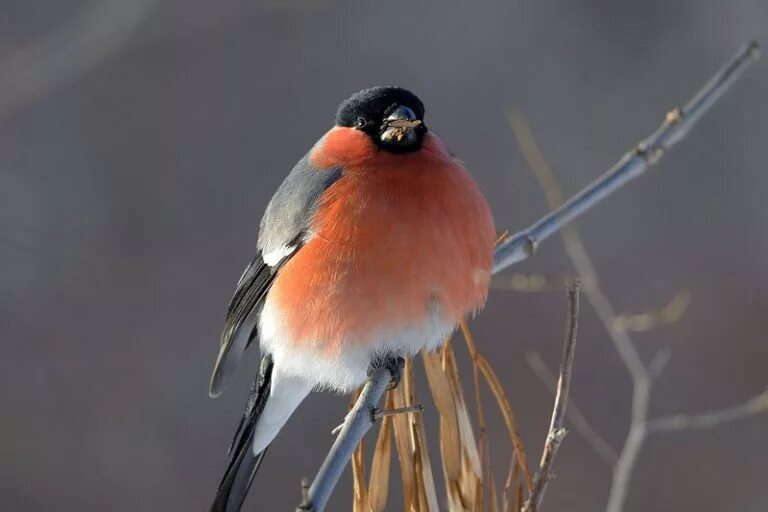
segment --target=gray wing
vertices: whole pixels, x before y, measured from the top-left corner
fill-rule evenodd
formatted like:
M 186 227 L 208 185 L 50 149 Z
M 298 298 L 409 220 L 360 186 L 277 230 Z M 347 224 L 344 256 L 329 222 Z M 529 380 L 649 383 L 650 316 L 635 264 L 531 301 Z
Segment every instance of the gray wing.
M 220 349 L 211 378 L 209 393 L 212 398 L 220 395 L 230 382 L 245 351 L 255 337 L 261 306 L 280 268 L 300 247 L 320 197 L 341 175 L 341 168 L 321 169 L 314 168 L 309 162 L 309 157 L 305 156 L 294 168 L 280 186 L 268 205 L 261 222 L 256 256 L 246 268 L 239 281 L 227 311 Z
M 305 156 L 294 168 L 281 185 L 267 207 L 261 222 L 257 247 L 266 261 L 270 263 L 278 259 L 274 256 L 295 250 L 314 213 L 321 194 L 340 178 L 342 173 L 340 167 L 320 170 L 309 164 L 309 156 Z

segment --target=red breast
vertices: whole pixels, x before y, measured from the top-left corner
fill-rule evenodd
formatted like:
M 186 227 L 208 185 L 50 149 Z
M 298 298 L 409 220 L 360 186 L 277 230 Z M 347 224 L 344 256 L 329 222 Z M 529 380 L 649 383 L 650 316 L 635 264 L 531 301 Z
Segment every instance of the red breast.
M 341 166 L 344 174 L 321 197 L 310 225 L 311 238 L 280 271 L 269 293 L 269 298 L 280 309 L 284 327 L 294 343 L 310 342 L 329 352 L 338 352 L 347 343 L 367 344 L 375 342 L 387 333 L 422 324 L 436 307 L 446 321 L 457 323 L 463 316 L 482 307 L 487 297 L 495 235 L 491 212 L 475 182 L 460 162 L 449 155 L 439 138 L 431 134 L 425 136 L 421 149 L 412 153 L 396 154 L 378 149 L 366 134 L 352 128 L 334 127 L 323 137 L 310 154 L 311 163 L 321 170 Z

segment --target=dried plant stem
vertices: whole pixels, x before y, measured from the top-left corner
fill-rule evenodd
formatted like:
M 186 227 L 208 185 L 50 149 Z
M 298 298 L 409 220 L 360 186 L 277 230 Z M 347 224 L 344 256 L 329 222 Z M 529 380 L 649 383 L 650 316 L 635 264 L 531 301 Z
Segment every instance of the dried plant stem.
M 451 390 L 452 397 L 455 403 L 456 417 L 461 445 L 461 476 L 457 485 L 447 488 L 451 501 L 456 502 L 464 509 L 481 512 L 485 509 L 483 505 L 486 485 L 483 471 L 485 467 L 481 459 L 482 441 L 475 438 L 469 411 L 465 400 L 453 349 L 452 343 L 448 340 L 442 350 L 442 367 L 448 378 Z
M 353 512 L 369 512 L 369 506 L 367 489 L 365 485 L 366 476 L 365 473 L 365 455 L 364 457 L 365 443 L 363 438 L 352 455 L 352 467 L 353 479 L 356 484 L 353 490 Z
M 510 463 L 508 472 L 502 492 L 502 512 L 512 512 L 512 503 L 517 504 L 517 498 L 511 493 L 514 491 L 516 492 L 519 485 L 515 477 L 517 472 L 519 472 L 519 467 L 516 463 L 515 458 L 513 453 Z M 519 511 L 523 506 L 517 506 L 514 511 Z
M 479 353 L 466 321 L 461 321 L 460 328 L 473 361 L 473 365 L 476 397 L 482 437 L 481 441 L 485 441 L 485 422 L 479 388 L 479 375 L 483 376 L 494 395 L 501 411 L 508 429 L 514 449 L 515 459 L 521 468 L 527 488 L 530 492 L 533 486 L 533 479 L 527 464 L 527 458 L 514 414 L 498 378 L 487 360 Z M 485 445 L 481 445 L 481 450 L 485 451 Z M 490 454 L 486 454 L 486 458 L 490 458 Z
M 517 428 L 517 422 L 508 401 L 506 397 L 499 379 L 488 362 L 482 355 L 478 355 L 478 366 L 496 399 L 508 429 L 516 456 L 523 473 L 524 480 L 529 491 L 532 489 L 533 485 L 532 477 L 528 468 L 525 452 L 521 438 Z
M 394 439 L 400 470 L 404 502 L 403 510 L 411 512 L 414 508 L 413 501 L 415 482 L 413 459 L 413 455 L 411 447 L 410 422 L 406 415 L 397 415 L 392 418 Z M 407 402 L 403 387 L 402 385 L 388 393 L 392 399 L 393 406 L 404 406 Z
M 487 431 L 484 408 L 482 398 L 480 384 L 480 371 L 477 362 L 478 353 L 473 339 L 466 322 L 461 322 L 460 327 L 470 351 L 470 355 L 473 362 L 473 384 L 477 416 L 477 422 L 479 433 L 480 461 L 481 468 L 485 467 L 485 461 L 488 456 L 487 435 Z
M 579 303 L 579 289 L 578 284 L 573 284 L 568 291 L 569 307 L 566 339 L 563 348 L 552 417 L 540 463 L 539 471 L 534 480 L 533 489 L 523 508 L 523 512 L 536 512 L 543 498 L 551 472 L 553 462 L 560 444 L 567 433 L 564 424 L 574 357 L 578 327 Z
M 666 150 L 683 138 L 696 121 L 701 117 L 747 68 L 759 53 L 757 43 L 749 43 L 682 109 L 676 109 L 668 114 L 665 121 L 657 131 L 626 155 L 607 173 L 552 212 L 546 215 L 527 229 L 503 240 L 495 250 L 493 274 L 507 267 L 528 257 L 534 253 L 539 243 L 628 182 L 641 174 L 661 157 Z M 340 476 L 360 441 L 372 424 L 371 413 L 379 402 L 389 380 L 389 371 L 374 371 L 355 406 L 348 416 L 325 461 L 309 490 L 308 497 L 298 510 L 322 512 Z M 615 344 L 636 383 L 633 401 L 633 425 L 635 429 L 629 434 L 638 446 L 632 447 L 628 439 L 617 466 L 628 467 L 630 473 L 638 449 L 645 435 L 645 422 L 635 423 L 634 419 L 646 417 L 650 384 L 645 369 L 628 338 Z M 598 295 L 593 294 L 590 301 L 596 309 L 603 308 L 605 313 L 610 312 L 610 323 L 616 316 L 607 300 L 601 302 Z M 478 364 L 485 377 L 494 376 L 486 360 L 479 357 Z M 623 495 L 611 502 L 623 503 Z M 594 272 L 579 272 L 583 276 L 594 275 Z M 616 339 L 622 335 L 610 326 L 609 331 L 616 331 Z M 525 468 L 525 462 L 520 460 L 521 467 Z M 598 290 L 596 283 L 590 290 Z M 619 508 L 613 508 L 611 512 L 618 512 Z
M 384 415 L 383 417 L 378 438 L 376 442 L 373 458 L 371 463 L 370 480 L 368 491 L 369 512 L 384 512 L 386 509 L 389 487 L 391 456 L 392 423 L 393 421 L 392 415 Z M 397 410 L 402 411 L 407 408 L 394 409 L 392 393 L 387 393 L 385 400 L 385 406 L 389 412 Z M 358 485 L 365 485 L 361 481 Z
M 743 47 L 728 64 L 723 67 L 683 109 L 677 108 L 669 112 L 661 126 L 651 135 L 623 157 L 605 174 L 547 215 L 543 217 L 528 228 L 505 239 L 496 249 L 494 273 L 527 258 L 534 253 L 541 242 L 561 229 L 565 225 L 623 186 L 629 181 L 643 174 L 646 169 L 657 162 L 669 148 L 684 138 L 688 132 L 699 119 L 751 64 L 759 55 L 758 43 L 752 42 Z
M 486 480 L 487 468 L 490 468 L 490 455 L 488 447 L 486 422 L 480 384 L 480 370 L 478 366 L 478 356 L 477 349 L 466 321 L 460 322 L 460 328 L 462 332 L 472 359 L 473 379 L 473 384 L 477 418 L 477 423 L 479 434 L 478 442 L 479 452 L 479 464 L 482 477 L 482 482 Z M 479 512 L 483 512 L 484 508 L 484 495 L 482 485 L 478 485 L 477 498 L 475 501 L 475 509 Z M 515 463 L 516 459 L 513 454 L 512 463 Z

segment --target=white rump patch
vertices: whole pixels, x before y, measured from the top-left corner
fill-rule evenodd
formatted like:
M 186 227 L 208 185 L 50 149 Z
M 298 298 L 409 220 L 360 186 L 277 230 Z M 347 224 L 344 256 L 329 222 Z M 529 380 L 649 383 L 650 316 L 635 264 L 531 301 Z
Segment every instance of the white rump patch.
M 275 363 L 272 372 L 270 394 L 256 425 L 254 435 L 252 448 L 254 455 L 258 455 L 270 444 L 298 406 L 310 392 L 313 386 L 304 379 L 285 374 L 279 363 Z

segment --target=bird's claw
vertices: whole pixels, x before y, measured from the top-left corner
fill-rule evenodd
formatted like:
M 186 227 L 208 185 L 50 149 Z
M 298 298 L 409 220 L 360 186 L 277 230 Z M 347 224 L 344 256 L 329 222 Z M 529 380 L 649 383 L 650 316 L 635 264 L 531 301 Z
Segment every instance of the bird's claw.
M 369 372 L 369 377 L 373 370 L 381 368 L 385 368 L 390 372 L 391 378 L 386 390 L 392 390 L 397 388 L 401 380 L 402 372 L 405 362 L 404 358 L 399 356 L 383 356 L 376 359 L 371 365 Z

